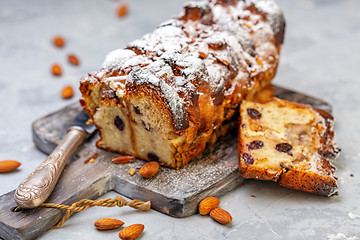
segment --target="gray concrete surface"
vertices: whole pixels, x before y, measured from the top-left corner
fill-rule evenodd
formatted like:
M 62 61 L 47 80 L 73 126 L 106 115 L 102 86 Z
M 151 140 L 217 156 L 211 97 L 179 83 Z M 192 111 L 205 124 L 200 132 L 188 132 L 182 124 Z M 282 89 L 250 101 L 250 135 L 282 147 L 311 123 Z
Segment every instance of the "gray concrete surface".
M 248 181 L 232 192 L 221 198 L 221 207 L 232 213 L 233 221 L 230 225 L 221 226 L 208 217 L 197 215 L 181 219 L 172 218 L 155 211 L 144 213 L 128 208 L 93 208 L 75 215 L 60 229 L 48 232 L 39 239 L 117 239 L 118 230 L 103 232 L 96 231 L 92 223 L 99 218 L 112 217 L 122 219 L 126 224 L 141 223 L 145 225 L 145 231 L 140 239 L 347 239 L 360 239 L 360 147 L 360 129 L 359 125 L 360 111 L 360 82 L 359 78 L 360 50 L 360 1 L 354 0 L 277 0 L 287 19 L 286 36 L 278 73 L 274 82 L 279 85 L 322 98 L 333 105 L 338 143 L 342 149 L 341 155 L 335 164 L 338 168 L 337 175 L 339 179 L 339 195 L 329 199 L 286 189 L 269 182 Z M 45 157 L 32 143 L 30 126 L 35 119 L 63 107 L 80 96 L 78 92 L 73 100 L 62 100 L 59 91 L 65 85 L 70 84 L 77 88 L 79 77 L 85 73 L 98 70 L 107 52 L 123 46 L 128 42 L 152 30 L 160 22 L 179 12 L 184 1 L 146 0 L 130 0 L 130 14 L 122 19 L 116 17 L 115 10 L 120 1 L 102 0 L 74 1 L 37 0 L 33 1 L 18 0 L 8 1 L 1 0 L 0 8 L 0 160 L 15 159 L 22 162 L 22 166 L 15 172 L 0 175 L 0 195 L 13 190 Z M 57 34 L 63 35 L 68 42 L 64 49 L 54 48 L 50 40 Z M 64 72 L 61 77 L 53 77 L 50 72 L 50 65 L 55 62 L 63 64 Z M 81 63 L 77 68 L 68 64 L 65 57 L 69 52 L 79 55 Z M 111 192 L 102 197 L 115 197 L 117 193 Z

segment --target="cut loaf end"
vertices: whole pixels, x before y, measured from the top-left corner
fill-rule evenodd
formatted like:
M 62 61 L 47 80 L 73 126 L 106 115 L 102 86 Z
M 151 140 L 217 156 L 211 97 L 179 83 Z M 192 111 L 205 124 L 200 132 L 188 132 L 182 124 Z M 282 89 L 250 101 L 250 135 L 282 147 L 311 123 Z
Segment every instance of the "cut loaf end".
M 326 196 L 334 195 L 337 191 L 336 177 L 334 176 L 335 168 L 329 161 L 336 157 L 339 150 L 334 142 L 333 119 L 331 115 L 320 110 L 315 109 L 308 105 L 300 104 L 283 100 L 277 98 L 273 98 L 266 103 L 259 103 L 248 101 L 243 101 L 240 108 L 239 143 L 239 169 L 241 174 L 246 178 L 252 178 L 262 180 L 271 180 L 277 182 L 281 185 L 290 188 L 308 192 L 315 193 Z

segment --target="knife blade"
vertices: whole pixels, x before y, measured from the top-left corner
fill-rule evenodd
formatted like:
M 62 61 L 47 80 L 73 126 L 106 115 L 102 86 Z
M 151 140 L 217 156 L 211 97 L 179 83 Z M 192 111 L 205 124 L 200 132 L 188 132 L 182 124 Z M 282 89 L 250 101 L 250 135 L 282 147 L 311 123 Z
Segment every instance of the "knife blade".
M 34 208 L 44 203 L 53 190 L 67 162 L 70 157 L 85 139 L 92 135 L 92 134 L 96 129 L 94 124 L 87 124 L 89 117 L 84 111 L 80 111 L 73 121 L 66 134 L 55 149 L 30 175 L 21 182 L 15 192 L 14 197 L 19 207 L 26 209 L 30 208 Z

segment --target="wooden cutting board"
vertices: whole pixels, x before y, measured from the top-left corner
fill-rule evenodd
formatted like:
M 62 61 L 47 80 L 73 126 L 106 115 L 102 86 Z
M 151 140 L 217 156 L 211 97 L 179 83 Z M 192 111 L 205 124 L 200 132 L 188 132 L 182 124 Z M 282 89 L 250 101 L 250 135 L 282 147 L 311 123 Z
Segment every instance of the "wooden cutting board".
M 151 200 L 153 209 L 174 217 L 184 217 L 194 214 L 197 210 L 198 203 L 207 196 L 221 196 L 232 190 L 244 181 L 238 171 L 237 140 L 236 133 L 221 140 L 217 144 L 187 165 L 178 170 L 161 167 L 157 175 L 150 179 L 145 179 L 137 173 L 131 177 L 127 170 L 134 167 L 137 171 L 145 162 L 140 159 L 132 163 L 120 165 L 110 162 L 112 158 L 120 155 L 95 148 L 95 141 L 99 138 L 96 132 L 93 137 L 89 139 L 75 153 L 71 162 L 66 166 L 56 187 L 46 202 L 62 204 L 71 204 L 85 198 L 90 199 L 95 199 L 112 190 L 124 196 L 145 201 Z M 11 210 L 17 206 L 13 198 L 14 190 L 0 197 L 0 239 L 33 239 L 51 228 L 63 217 L 65 211 L 49 208 L 39 208 L 15 212 Z M 32 125 L 34 142 L 39 149 L 46 153 L 50 153 L 64 135 L 71 122 L 81 108 L 77 102 L 56 112 L 36 120 Z M 297 102 L 310 104 L 316 107 L 331 112 L 331 106 L 324 101 L 279 87 L 275 87 L 277 97 Z M 84 164 L 84 160 L 97 151 L 99 155 L 93 163 Z M 209 161 L 213 157 L 216 161 Z

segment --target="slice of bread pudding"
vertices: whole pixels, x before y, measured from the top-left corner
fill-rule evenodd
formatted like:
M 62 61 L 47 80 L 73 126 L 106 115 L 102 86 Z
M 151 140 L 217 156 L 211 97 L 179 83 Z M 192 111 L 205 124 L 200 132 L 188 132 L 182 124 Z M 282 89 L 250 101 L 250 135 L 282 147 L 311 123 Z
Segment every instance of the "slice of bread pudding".
M 253 178 L 263 180 L 273 180 L 283 186 L 294 189 L 315 193 L 326 196 L 330 196 L 337 193 L 337 188 L 336 177 L 334 177 L 335 167 L 328 161 L 334 159 L 339 151 L 334 141 L 333 124 L 333 119 L 331 115 L 321 110 L 312 108 L 311 106 L 287 101 L 276 98 L 273 98 L 264 104 L 248 101 L 243 101 L 240 108 L 239 143 L 239 169 L 241 174 L 246 178 Z

